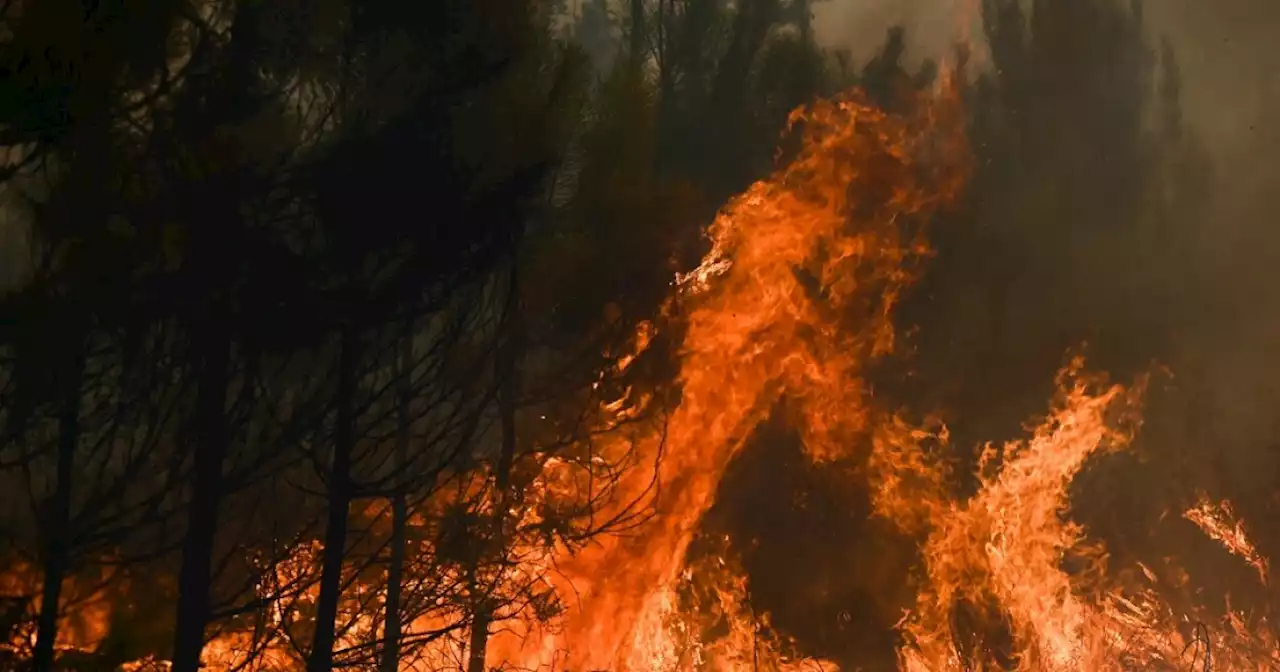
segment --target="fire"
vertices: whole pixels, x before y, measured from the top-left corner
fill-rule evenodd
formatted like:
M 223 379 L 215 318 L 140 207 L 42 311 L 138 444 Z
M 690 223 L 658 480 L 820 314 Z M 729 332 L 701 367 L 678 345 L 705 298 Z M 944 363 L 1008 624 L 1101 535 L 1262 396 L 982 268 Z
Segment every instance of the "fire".
M 745 581 L 723 554 L 710 556 L 720 565 L 693 569 L 684 565 L 696 525 L 711 503 L 723 471 L 759 423 L 780 404 L 800 431 L 810 458 L 821 462 L 849 456 L 869 444 L 865 476 L 872 483 L 874 511 L 923 541 L 924 574 L 917 606 L 900 621 L 902 670 L 1001 668 L 1026 670 L 1124 669 L 1134 664 L 1195 665 L 1217 650 L 1215 662 L 1230 669 L 1264 669 L 1276 662 L 1276 641 L 1265 622 L 1250 623 L 1235 611 L 1218 620 L 1195 608 L 1179 611 L 1162 598 L 1160 585 L 1132 585 L 1107 578 L 1106 552 L 1069 518 L 1069 485 L 1093 455 L 1126 449 L 1139 427 L 1145 378 L 1125 387 L 1085 370 L 1080 356 L 1061 370 L 1050 413 L 1028 438 L 985 447 L 977 495 L 958 499 L 944 457 L 947 429 L 934 421 L 921 426 L 875 407 L 865 380 L 865 365 L 895 349 L 894 304 L 929 251 L 917 225 L 951 201 L 963 185 L 966 155 L 953 97 L 921 103 L 916 116 L 890 117 L 852 96 L 796 113 L 806 141 L 797 158 L 771 178 L 756 184 L 726 207 L 710 229 L 712 248 L 700 268 L 678 279 L 679 296 L 688 306 L 680 369 L 681 400 L 662 436 L 648 438 L 647 454 L 661 461 L 655 521 L 631 538 L 613 539 L 557 561 L 560 590 L 574 590 L 579 600 L 555 635 L 504 641 L 489 652 L 491 666 L 514 660 L 527 669 L 685 670 L 788 669 L 784 642 L 759 638 L 768 616 L 743 612 Z M 682 606 L 679 596 L 697 574 L 710 583 L 700 603 Z M 715 642 L 704 641 L 694 613 L 710 614 L 724 626 Z M 1209 533 L 1254 563 L 1241 533 Z
M 802 142 L 794 158 L 725 206 L 708 231 L 712 248 L 699 268 L 678 278 L 666 315 L 682 325 L 677 404 L 661 427 L 625 425 L 650 399 L 631 388 L 599 404 L 597 445 L 588 450 L 532 451 L 528 495 L 513 503 L 491 493 L 489 473 L 474 474 L 422 504 L 413 525 L 425 530 L 405 573 L 433 598 L 405 627 L 405 636 L 431 640 L 402 663 L 403 670 L 457 669 L 462 643 L 448 629 L 467 621 L 469 605 L 429 585 L 468 585 L 478 568 L 449 558 L 440 520 L 453 510 L 489 520 L 510 514 L 514 527 L 536 527 L 559 510 L 573 510 L 591 488 L 592 465 L 626 466 L 598 517 L 622 516 L 639 501 L 653 508 L 652 518 L 626 535 L 604 536 L 583 549 L 514 540 L 506 578 L 541 596 L 556 593 L 565 603 L 550 629 L 519 612 L 487 642 L 490 667 L 625 672 L 839 669 L 827 661 L 805 660 L 752 604 L 746 576 L 725 542 L 690 563 L 689 549 L 727 466 L 766 417 L 779 410 L 799 432 L 809 458 L 823 464 L 854 458 L 871 487 L 873 512 L 922 542 L 917 602 L 898 624 L 900 668 L 920 672 L 1000 668 L 1055 671 L 1198 665 L 1244 670 L 1275 669 L 1280 645 L 1266 620 L 1173 605 L 1168 595 L 1179 590 L 1142 566 L 1145 583 L 1112 577 L 1104 550 L 1070 516 L 1069 486 L 1093 456 L 1126 449 L 1140 428 L 1145 378 L 1123 386 L 1086 370 L 1081 356 L 1061 369 L 1049 411 L 1026 438 L 984 446 L 976 493 L 960 497 L 946 458 L 950 435 L 939 421 L 916 424 L 873 399 L 867 367 L 897 348 L 894 308 L 930 253 L 923 226 L 962 193 L 969 163 L 959 96 L 948 79 L 937 96 L 920 95 L 904 114 L 888 114 L 853 93 L 794 112 L 790 126 Z M 321 548 L 308 540 L 263 565 L 257 597 L 270 608 L 215 635 L 203 655 L 213 669 L 300 670 L 304 659 L 293 643 L 307 640 Z M 379 570 L 344 592 L 338 650 L 376 647 L 386 598 L 386 576 Z M 1268 580 L 1268 567 L 1229 504 L 1202 500 L 1184 516 Z M 636 334 L 633 351 L 616 359 L 615 372 L 625 371 L 650 344 L 658 327 L 646 322 Z M 380 538 L 387 505 L 380 501 L 361 513 Z M 90 636 L 65 627 L 68 638 L 101 639 L 108 620 L 104 614 Z M 129 670 L 165 669 L 165 662 L 150 657 L 124 667 Z M 37 571 L 10 572 L 36 586 Z
M 1207 536 L 1221 544 L 1227 550 L 1247 562 L 1257 573 L 1260 580 L 1264 585 L 1269 583 L 1269 568 L 1267 560 L 1259 552 L 1246 534 L 1243 522 L 1235 513 L 1230 502 L 1225 500 L 1218 503 L 1211 502 L 1206 496 L 1202 495 L 1198 504 L 1184 512 L 1184 517 L 1199 527 Z
M 957 642 L 952 614 L 964 606 L 981 607 L 994 602 L 1006 618 L 1020 658 L 1019 669 L 1054 670 L 1102 669 L 1112 633 L 1101 624 L 1102 615 L 1077 593 L 1077 587 L 1061 566 L 1070 551 L 1082 550 L 1083 529 L 1063 518 L 1069 482 L 1094 452 L 1125 447 L 1131 435 L 1141 385 L 1131 390 L 1082 374 L 1084 360 L 1077 358 L 1059 374 L 1059 393 L 1049 418 L 1034 431 L 1031 439 L 985 448 L 982 462 L 995 473 L 984 474 L 976 497 L 941 509 L 925 548 L 930 588 L 921 593 L 916 611 L 904 626 L 910 643 L 902 652 L 904 668 L 916 670 L 967 669 L 973 657 L 986 657 L 987 643 L 966 647 Z M 1112 412 L 1121 414 L 1127 422 L 1112 425 L 1106 416 Z M 1097 563 L 1102 558 L 1085 554 L 1083 561 Z
M 798 155 L 771 178 L 757 183 L 725 207 L 710 229 L 712 248 L 701 267 L 678 279 L 679 299 L 689 304 L 681 358 L 679 404 L 661 435 L 644 438 L 642 451 L 658 465 L 660 489 L 654 501 L 657 516 L 631 538 L 612 538 L 559 561 L 561 588 L 579 596 L 558 633 L 538 640 L 501 641 L 489 652 L 492 666 L 516 659 L 521 667 L 546 669 L 562 661 L 574 669 L 646 670 L 669 669 L 682 658 L 680 637 L 669 627 L 675 592 L 694 527 L 711 504 L 723 470 L 763 418 L 782 402 L 803 428 L 811 457 L 822 460 L 847 453 L 873 427 L 864 364 L 894 350 L 893 307 L 929 250 L 919 233 L 922 222 L 960 193 L 967 159 L 955 96 L 920 101 L 916 114 L 893 117 L 853 94 L 794 113 L 790 124 L 804 139 Z M 638 469 L 624 490 L 641 494 L 648 482 Z
M 69 577 L 64 583 L 61 600 L 64 615 L 60 620 L 54 649 L 63 652 L 91 652 L 106 638 L 110 628 L 113 596 L 109 588 L 120 579 L 109 571 L 97 576 L 87 575 Z M 0 598 L 7 607 L 16 608 L 22 616 L 8 621 L 17 627 L 10 631 L 8 642 L 0 642 L 0 661 L 7 654 L 21 659 L 28 656 L 35 646 L 36 638 L 35 617 L 40 607 L 42 574 L 36 566 L 26 562 L 19 562 L 0 575 Z

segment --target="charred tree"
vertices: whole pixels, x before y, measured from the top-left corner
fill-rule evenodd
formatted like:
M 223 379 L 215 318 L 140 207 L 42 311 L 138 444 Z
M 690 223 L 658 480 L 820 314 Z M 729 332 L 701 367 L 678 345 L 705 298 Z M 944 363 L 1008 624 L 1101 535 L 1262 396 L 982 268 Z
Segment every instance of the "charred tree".
M 226 485 L 224 474 L 233 436 L 227 401 L 232 392 L 237 317 L 238 274 L 248 253 L 247 210 L 260 203 L 254 198 L 256 169 L 236 127 L 260 113 L 265 99 L 259 85 L 261 43 L 253 3 L 239 6 L 230 29 L 231 40 L 220 51 L 210 45 L 209 61 L 198 66 L 208 70 L 207 77 L 191 83 L 173 112 L 174 153 L 168 166 L 188 232 L 182 267 L 176 280 L 192 294 L 165 296 L 185 328 L 189 338 L 191 366 L 197 377 L 197 391 L 188 427 L 192 437 L 191 488 L 179 576 L 172 663 L 173 672 L 194 672 L 200 668 L 207 623 L 210 617 L 213 564 Z M 182 163 L 183 153 L 194 152 L 197 160 L 194 172 Z
M 407 485 L 399 485 L 392 494 L 392 518 L 384 625 L 384 641 L 380 661 L 379 672 L 397 672 L 400 654 L 400 641 L 402 637 L 401 602 L 407 546 L 406 532 L 408 515 Z M 402 339 L 398 370 L 397 426 L 395 463 L 397 472 L 408 464 L 408 454 L 411 426 L 410 409 L 413 392 L 412 378 L 414 354 L 413 340 L 414 334 L 413 324 L 411 320 Z
M 646 21 L 644 0 L 629 0 L 630 22 L 630 27 L 628 55 L 632 69 L 638 69 L 643 66 L 647 55 L 645 45 L 647 37 L 646 32 Z
M 482 548 L 496 549 L 499 554 L 505 554 L 507 541 L 505 532 L 512 494 L 511 476 L 517 453 L 516 417 L 520 394 L 520 372 L 522 324 L 518 262 L 513 261 L 507 291 L 510 304 L 506 312 L 504 329 L 495 364 L 495 378 L 498 389 L 497 397 L 500 428 L 500 446 L 494 470 L 494 489 L 491 518 L 487 526 L 492 537 L 483 541 Z M 472 591 L 475 601 L 468 652 L 468 672 L 484 672 L 490 629 L 493 624 L 496 607 L 494 598 L 473 579 Z M 486 558 L 481 555 L 480 562 L 495 562 L 501 566 L 502 558 Z
M 73 533 L 71 515 L 71 504 L 76 454 L 80 439 L 80 421 L 82 398 L 82 381 L 84 370 L 84 355 L 82 351 L 73 355 L 62 382 L 65 389 L 59 415 L 55 490 L 48 504 L 48 517 L 42 526 L 45 530 L 46 538 L 43 556 L 43 583 L 36 641 L 32 667 L 38 672 L 47 672 L 53 669 L 62 587 L 70 566 Z
M 355 400 L 360 352 L 359 335 L 354 326 L 348 325 L 342 330 L 339 347 L 338 379 L 334 402 L 335 414 L 331 467 L 328 479 L 328 514 L 324 536 L 324 546 L 315 631 L 307 667 L 308 672 L 324 672 L 333 668 L 336 619 L 342 590 L 342 574 L 351 504 L 355 494 L 352 479 L 352 463 L 356 440 L 355 425 Z
M 178 595 L 172 663 L 174 672 L 194 672 L 200 668 L 200 658 L 205 642 L 205 626 L 210 613 L 210 582 L 223 488 L 223 472 L 229 439 L 226 414 L 226 399 L 229 391 L 231 358 L 230 312 L 226 297 L 219 297 L 210 303 L 210 321 L 200 330 L 195 349 L 200 374 L 193 426 L 195 436 L 192 493 L 187 512 L 187 528 L 182 550 L 183 559 L 178 581 Z

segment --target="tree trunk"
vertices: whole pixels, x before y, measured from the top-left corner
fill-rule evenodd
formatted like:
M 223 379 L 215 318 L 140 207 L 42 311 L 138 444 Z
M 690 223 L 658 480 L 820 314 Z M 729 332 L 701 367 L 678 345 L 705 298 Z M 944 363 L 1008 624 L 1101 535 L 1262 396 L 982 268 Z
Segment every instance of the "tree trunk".
M 69 569 L 72 533 L 70 527 L 74 459 L 79 441 L 82 394 L 81 387 L 84 369 L 83 354 L 77 354 L 68 378 L 68 386 L 59 420 L 59 440 L 57 458 L 55 491 L 50 501 L 47 518 L 41 522 L 46 537 L 43 562 L 43 580 L 41 604 L 37 627 L 37 636 L 33 657 L 33 669 L 37 672 L 48 672 L 53 669 L 62 585 Z
M 645 27 L 643 0 L 630 0 L 631 28 L 629 51 L 628 55 L 634 68 L 643 65 L 644 57 Z
M 226 401 L 230 376 L 230 312 L 227 297 L 221 297 L 212 303 L 209 319 L 196 332 L 200 377 L 197 394 L 194 426 L 196 437 L 192 498 L 188 508 L 188 524 L 183 547 L 171 672 L 196 672 L 200 666 L 200 657 L 204 644 L 204 632 L 210 609 L 209 585 L 223 484 L 223 468 L 229 440 L 226 412 Z
M 191 267 L 181 273 L 210 293 L 200 296 L 204 315 L 188 322 L 198 380 L 192 430 L 195 439 L 191 500 L 188 505 L 186 534 L 183 541 L 171 672 L 197 672 L 205 640 L 205 627 L 210 616 L 213 557 L 225 484 L 223 472 L 232 437 L 227 408 L 232 367 L 235 270 L 242 255 L 241 170 L 211 162 L 200 167 L 202 175 L 185 186 L 193 191 L 180 196 L 178 205 L 183 214 L 191 217 L 187 250 Z M 179 132 L 210 140 L 224 123 L 238 119 L 257 108 L 253 92 L 260 77 L 254 58 L 259 52 L 259 37 L 255 30 L 256 3 L 239 3 L 229 31 L 232 40 L 225 45 L 226 67 L 198 110 Z
M 395 493 L 392 504 L 392 528 L 390 564 L 388 572 L 388 584 L 385 610 L 384 646 L 380 663 L 380 672 L 397 672 L 398 667 L 401 631 L 400 605 L 405 557 L 407 510 L 405 493 L 402 491 Z
M 397 672 L 401 631 L 400 607 L 406 546 L 407 503 L 406 498 L 407 485 L 397 484 L 392 503 L 392 532 L 390 542 L 390 562 L 388 570 L 388 583 L 385 610 L 384 645 L 380 665 L 380 672 Z M 402 347 L 400 371 L 399 420 L 396 448 L 396 458 L 397 470 L 407 463 L 410 426 L 411 377 L 413 370 L 413 328 L 411 323 L 407 328 Z
M 349 326 L 344 329 L 340 345 L 338 378 L 335 402 L 336 415 L 329 489 L 329 502 L 315 630 L 307 668 L 308 672 L 329 672 L 333 667 L 333 652 L 337 614 L 342 584 L 342 574 L 350 504 L 352 499 L 351 465 L 354 448 L 354 410 L 358 351 L 357 336 L 354 328 Z
M 491 525 L 495 537 L 489 547 L 502 554 L 506 551 L 504 529 L 510 497 L 510 480 L 517 444 L 515 417 L 520 387 L 519 363 L 522 329 L 518 279 L 518 269 L 512 268 L 509 288 L 512 303 L 502 344 L 499 350 L 495 373 L 498 380 L 498 399 L 501 434 L 501 445 L 495 472 L 495 497 Z M 493 596 L 479 596 L 477 582 L 472 580 L 472 591 L 475 602 L 470 640 L 468 672 L 485 672 L 485 659 L 490 628 L 494 615 Z
M 468 651 L 468 656 L 467 672 L 486 672 L 486 665 L 487 642 L 489 635 L 489 627 L 491 623 L 490 611 L 485 607 L 479 607 L 473 616 Z

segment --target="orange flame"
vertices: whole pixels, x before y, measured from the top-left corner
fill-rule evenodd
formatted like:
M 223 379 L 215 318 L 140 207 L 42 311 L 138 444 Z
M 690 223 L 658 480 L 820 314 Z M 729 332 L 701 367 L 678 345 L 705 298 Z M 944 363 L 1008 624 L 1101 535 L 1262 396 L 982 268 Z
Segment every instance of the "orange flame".
M 1209 537 L 1218 542 L 1228 551 L 1244 560 L 1256 571 L 1261 582 L 1265 585 L 1269 583 L 1269 569 L 1267 560 L 1260 554 L 1246 533 L 1243 522 L 1236 514 L 1230 502 L 1225 500 L 1218 503 L 1214 503 L 1202 494 L 1197 505 L 1184 512 L 1184 517 L 1196 525 Z
M 970 165 L 958 96 L 949 77 L 937 98 L 920 97 L 909 115 L 891 116 L 852 94 L 793 113 L 790 126 L 803 142 L 791 162 L 729 203 L 710 227 L 711 250 L 697 270 L 677 278 L 677 294 L 667 309 L 685 322 L 679 369 L 680 402 L 661 431 L 607 432 L 599 459 L 630 464 L 602 517 L 618 514 L 640 499 L 653 505 L 654 518 L 628 536 L 605 537 L 583 550 L 518 548 L 515 572 L 531 583 L 547 584 L 569 602 L 554 631 L 540 632 L 531 621 L 494 634 L 487 653 L 489 665 L 548 670 L 835 670 L 832 664 L 789 656 L 788 643 L 768 630 L 768 615 L 751 613 L 744 576 L 729 553 L 711 554 L 685 566 L 695 528 L 712 503 L 724 470 L 766 416 L 780 407 L 799 430 L 809 457 L 824 463 L 864 452 L 875 513 L 922 540 L 923 580 L 916 605 L 899 623 L 901 669 L 924 672 L 1000 668 L 1024 670 L 1120 670 L 1157 663 L 1184 668 L 1212 656 L 1218 669 L 1275 669 L 1280 645 L 1268 624 L 1231 611 L 1211 629 L 1204 613 L 1181 613 L 1162 600 L 1156 586 L 1123 585 L 1106 577 L 1106 555 L 1069 517 L 1068 486 L 1093 455 L 1126 448 L 1139 426 L 1144 380 L 1127 387 L 1086 372 L 1078 356 L 1061 371 L 1049 415 L 1023 439 L 984 448 L 977 494 L 959 500 L 939 452 L 949 435 L 938 422 L 920 426 L 874 406 L 866 366 L 895 350 L 894 307 L 929 252 L 922 225 L 959 195 Z M 316 595 L 314 583 L 267 614 L 267 635 L 236 628 L 214 638 L 203 655 L 214 669 L 288 670 L 302 668 L 301 655 L 287 644 Z M 510 512 L 524 522 L 537 522 L 540 506 L 572 506 L 582 491 L 581 472 L 561 456 L 533 452 L 539 470 L 532 487 L 542 499 Z M 1267 578 L 1266 565 L 1228 505 L 1203 502 L 1184 515 Z M 342 648 L 376 642 L 385 585 L 344 593 Z M 305 544 L 267 573 L 278 585 L 316 572 L 319 547 Z M 402 670 L 456 669 L 459 644 L 444 637 Z M 466 605 L 447 604 L 405 627 L 410 636 L 467 619 Z M 465 484 L 425 506 L 494 506 L 483 485 Z M 629 418 L 647 400 L 629 390 L 600 406 L 605 425 Z M 645 323 L 636 335 L 635 350 L 616 361 L 620 373 L 651 343 L 655 327 Z M 704 612 L 723 622 L 725 635 L 706 642 L 697 618 Z M 164 662 L 148 659 L 126 669 L 164 669 Z M 433 558 L 440 549 L 424 543 L 420 555 Z M 688 593 L 698 593 L 693 606 L 681 602 Z
M 1004 462 L 998 472 L 983 477 L 979 494 L 966 502 L 939 509 L 925 551 L 930 587 L 921 593 L 917 608 L 904 627 L 910 643 L 902 652 L 903 667 L 912 670 L 968 669 L 970 654 L 954 640 L 953 613 L 962 603 L 983 606 L 994 600 L 1006 616 L 1021 659 L 1019 669 L 1056 670 L 1100 669 L 1098 656 L 1109 647 L 1106 628 L 1098 627 L 1101 616 L 1081 598 L 1061 565 L 1069 551 L 1078 549 L 1084 530 L 1062 518 L 1069 483 L 1095 450 L 1123 448 L 1131 434 L 1108 423 L 1107 413 L 1120 411 L 1132 424 L 1138 393 L 1117 385 L 1105 386 L 1100 379 L 1082 375 L 1083 359 L 1077 358 L 1059 374 L 1059 398 L 1052 413 L 1028 441 L 1007 443 L 1000 452 L 990 445 L 983 454 L 983 465 Z
M 916 116 L 890 117 L 853 94 L 794 113 L 791 124 L 804 138 L 798 156 L 772 177 L 756 184 L 726 207 L 710 228 L 712 248 L 700 268 L 678 279 L 681 295 L 691 303 L 681 355 L 681 400 L 662 436 L 644 439 L 644 451 L 660 470 L 655 519 L 634 537 L 609 539 L 577 555 L 560 559 L 561 587 L 579 596 L 580 605 L 569 612 L 560 633 L 534 642 L 507 640 L 490 650 L 491 665 L 517 659 L 524 668 L 551 667 L 565 651 L 574 669 L 664 670 L 680 657 L 668 624 L 674 593 L 694 526 L 711 503 L 723 470 L 759 422 L 783 399 L 801 421 L 809 453 L 816 459 L 829 459 L 850 450 L 849 439 L 870 430 L 869 390 L 862 374 L 866 362 L 894 348 L 892 312 L 901 290 L 914 278 L 914 262 L 929 252 L 918 232 L 921 223 L 960 192 L 967 159 L 955 96 L 921 102 Z M 624 489 L 641 494 L 648 481 L 638 475 Z

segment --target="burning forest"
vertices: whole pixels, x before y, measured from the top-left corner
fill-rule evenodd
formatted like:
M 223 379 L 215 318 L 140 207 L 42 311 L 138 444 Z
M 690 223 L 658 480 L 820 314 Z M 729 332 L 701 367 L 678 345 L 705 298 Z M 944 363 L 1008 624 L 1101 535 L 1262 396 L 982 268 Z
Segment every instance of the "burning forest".
M 574 3 L 188 0 L 133 4 L 16 1 L 0 6 L 0 63 L 4 64 L 0 332 L 0 668 L 37 670 L 491 672 L 1262 670 L 1280 670 L 1280 597 L 1272 583 L 1280 464 L 1213 427 L 1204 316 L 1223 314 L 1220 289 L 1198 272 L 1193 240 L 1213 212 L 1210 156 L 1184 115 L 1176 44 L 1154 41 L 1140 4 L 1105 0 L 983 0 L 957 8 L 955 49 L 911 66 L 906 32 L 892 28 L 866 61 L 817 42 L 808 0 L 586 0 Z

